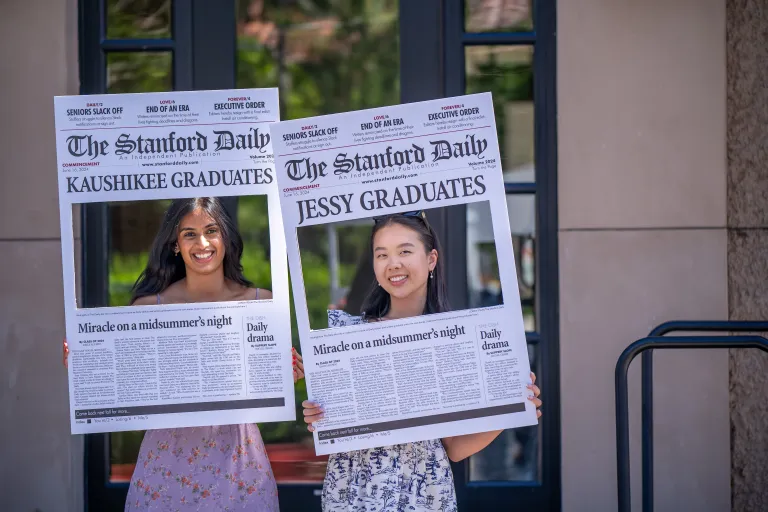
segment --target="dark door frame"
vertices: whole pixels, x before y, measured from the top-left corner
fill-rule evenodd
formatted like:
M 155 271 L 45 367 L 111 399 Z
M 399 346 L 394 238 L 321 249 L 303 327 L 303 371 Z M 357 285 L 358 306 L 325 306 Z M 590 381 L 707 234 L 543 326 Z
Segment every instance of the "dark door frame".
M 534 31 L 526 32 L 473 34 L 464 32 L 464 0 L 400 0 L 400 29 L 401 99 L 403 103 L 460 95 L 465 93 L 465 48 L 474 45 L 533 45 L 534 52 L 535 183 L 505 183 L 506 194 L 534 194 L 536 198 L 536 273 L 538 332 L 527 333 L 527 343 L 539 345 L 540 371 L 538 379 L 544 401 L 541 431 L 541 469 L 539 482 L 473 482 L 469 481 L 468 460 L 453 465 L 460 510 L 494 510 L 503 502 L 515 510 L 557 511 L 561 510 L 561 451 L 559 393 L 559 304 L 558 269 L 556 85 L 556 0 L 534 0 Z M 448 286 L 451 304 L 458 308 L 467 306 L 466 257 L 466 212 L 464 206 L 445 208 L 441 218 L 429 217 L 449 255 Z

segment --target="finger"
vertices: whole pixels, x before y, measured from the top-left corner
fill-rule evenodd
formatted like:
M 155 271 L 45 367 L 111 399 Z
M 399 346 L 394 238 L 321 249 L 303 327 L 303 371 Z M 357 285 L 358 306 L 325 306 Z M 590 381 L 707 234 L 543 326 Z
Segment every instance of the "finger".
M 310 424 L 307 428 L 310 432 L 314 432 L 315 428 L 314 426 Z
M 320 407 L 320 404 L 316 402 L 309 400 L 304 400 L 302 403 L 302 407 L 306 409 L 316 408 Z
M 297 383 L 298 379 L 298 376 L 296 370 L 294 370 L 293 373 L 293 380 L 294 384 Z
M 530 371 L 531 384 L 535 384 L 536 380 L 536 376 L 534 372 Z
M 306 416 L 304 417 L 304 421 L 309 424 L 314 423 L 320 420 L 324 417 L 322 414 L 314 414 L 316 415 Z
M 297 375 L 297 379 L 299 380 L 305 377 L 303 370 L 297 370 L 297 372 L 295 372 Z
M 539 410 L 537 410 L 537 419 L 541 417 L 542 416 L 542 412 Z
M 542 403 L 542 402 L 540 399 L 532 397 L 527 398 L 538 408 L 539 407 L 541 407 Z
M 304 416 L 306 417 L 320 415 L 325 411 L 321 408 L 305 408 L 303 411 Z
M 303 374 L 304 370 L 304 367 L 303 363 L 299 360 L 298 360 L 295 367 L 299 369 Z
M 319 406 L 314 406 L 316 407 L 304 407 L 304 416 L 319 414 L 325 411 Z
M 527 388 L 532 390 L 534 394 L 534 396 L 538 397 L 540 394 L 541 393 L 539 388 L 537 387 L 539 386 L 532 385 L 528 385 Z

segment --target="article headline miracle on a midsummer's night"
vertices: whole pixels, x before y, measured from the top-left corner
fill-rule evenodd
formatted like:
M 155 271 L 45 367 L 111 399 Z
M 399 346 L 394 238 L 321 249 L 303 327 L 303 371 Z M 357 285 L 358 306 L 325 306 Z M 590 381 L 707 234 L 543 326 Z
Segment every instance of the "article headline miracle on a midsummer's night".
M 421 341 L 437 340 L 443 338 L 455 339 L 466 334 L 466 328 L 462 325 L 454 324 L 454 326 L 437 330 L 433 326 L 424 331 L 411 334 L 394 335 L 388 334 L 375 338 L 363 341 L 357 341 L 350 343 L 342 340 L 335 344 L 328 344 L 322 343 L 313 346 L 313 355 L 318 356 L 334 354 L 357 350 L 368 349 Z M 489 330 L 479 329 L 480 338 L 483 342 L 482 349 L 487 350 L 509 347 L 509 342 L 501 340 L 501 331 L 495 327 Z
M 233 325 L 232 317 L 222 314 L 207 318 L 200 316 L 194 319 L 174 320 L 160 320 L 156 318 L 137 322 L 117 322 L 107 321 L 103 323 L 86 322 L 78 324 L 78 334 L 92 334 L 116 332 L 176 329 L 196 329 L 206 330 L 210 328 L 219 329 Z M 265 334 L 269 325 L 260 321 L 256 323 L 246 323 L 246 330 L 249 334 L 248 341 L 256 342 L 267 341 L 273 341 L 273 336 Z

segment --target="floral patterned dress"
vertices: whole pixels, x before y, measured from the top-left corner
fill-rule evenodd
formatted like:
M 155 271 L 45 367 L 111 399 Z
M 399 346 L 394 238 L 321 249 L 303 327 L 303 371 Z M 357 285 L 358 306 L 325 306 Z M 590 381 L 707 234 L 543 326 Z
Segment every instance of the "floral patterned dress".
M 457 508 L 453 476 L 448 457 L 441 441 L 437 439 L 333 454 L 329 458 L 322 493 L 322 511 L 327 512 L 344 511 L 348 512 L 413 511 L 417 512 L 428 511 L 456 512 Z M 339 310 L 328 311 L 329 327 L 360 324 L 363 320 Z
M 125 507 L 125 512 L 142 511 L 173 512 L 180 511 L 278 511 L 277 487 L 258 427 L 254 424 L 148 430 L 145 435 L 130 486 Z

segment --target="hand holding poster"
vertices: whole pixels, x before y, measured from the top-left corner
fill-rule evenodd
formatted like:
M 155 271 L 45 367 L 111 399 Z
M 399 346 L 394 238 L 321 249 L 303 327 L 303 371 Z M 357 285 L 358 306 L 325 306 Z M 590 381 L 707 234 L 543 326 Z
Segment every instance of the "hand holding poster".
M 72 433 L 86 433 L 295 420 L 291 356 L 288 280 L 284 257 L 285 244 L 274 172 L 274 161 L 268 125 L 278 119 L 277 89 L 55 97 L 55 110 L 67 341 L 69 346 L 69 384 Z M 143 223 L 157 232 L 153 240 L 141 240 L 140 231 L 127 234 L 127 244 L 137 246 L 145 270 L 129 275 L 134 289 L 108 307 L 86 307 L 76 299 L 73 220 L 82 203 L 109 203 L 116 208 L 130 204 L 136 224 Z M 254 200 L 268 223 L 268 247 L 246 246 L 227 207 L 231 198 Z M 261 257 L 269 271 L 254 284 L 243 274 L 243 261 Z
M 318 455 L 536 424 L 536 408 L 525 398 L 529 367 L 491 97 L 488 93 L 276 123 L 271 126 L 280 196 L 309 397 L 322 405 L 325 418 L 316 424 L 314 439 Z M 302 274 L 302 231 L 318 225 L 346 224 L 363 219 L 371 233 L 371 261 L 375 278 L 361 312 L 329 311 L 329 326 L 311 325 L 306 297 L 313 294 Z M 460 204 L 482 205 L 490 211 L 496 252 L 503 295 L 503 304 L 457 311 L 445 304 L 444 277 L 445 261 L 452 257 L 441 250 L 429 222 L 429 210 Z

